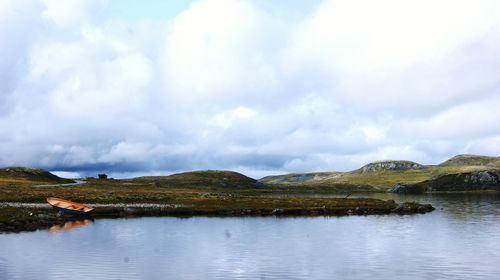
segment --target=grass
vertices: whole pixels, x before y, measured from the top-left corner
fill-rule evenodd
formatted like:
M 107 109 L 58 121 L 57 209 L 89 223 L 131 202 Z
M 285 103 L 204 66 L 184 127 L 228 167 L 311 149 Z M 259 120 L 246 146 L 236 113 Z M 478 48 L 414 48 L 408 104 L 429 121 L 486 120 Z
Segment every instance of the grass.
M 349 172 L 329 172 L 279 175 L 267 177 L 258 181 L 238 173 L 229 171 L 194 171 L 165 176 L 142 177 L 126 180 L 107 180 L 89 179 L 85 185 L 69 186 L 52 185 L 74 182 L 71 180 L 60 178 L 44 170 L 23 168 L 0 168 L 0 202 L 38 202 L 45 203 L 45 199 L 52 196 L 64 198 L 83 203 L 153 203 L 175 205 L 177 207 L 153 207 L 129 209 L 129 207 L 97 207 L 94 217 L 154 216 L 175 215 L 328 215 L 359 214 L 413 213 L 432 211 L 432 206 L 408 203 L 404 205 L 398 205 L 393 201 L 362 198 L 351 199 L 298 196 L 289 196 L 284 194 L 375 192 L 384 192 L 398 183 L 409 184 L 421 182 L 449 174 L 459 174 L 474 171 L 500 169 L 500 158 L 463 155 L 452 158 L 442 164 L 414 170 L 379 170 L 371 172 L 364 172 L 360 169 Z M 0 231 L 13 231 L 39 228 L 63 221 L 50 209 L 8 208 L 3 207 L 0 212 Z
M 334 172 L 306 173 L 309 179 L 303 180 L 293 180 L 305 174 L 290 174 L 275 176 L 271 176 L 261 179 L 261 182 L 269 186 L 285 186 L 291 189 L 305 189 L 310 188 L 342 192 L 371 191 L 378 192 L 385 191 L 390 188 L 399 183 L 406 184 L 411 184 L 433 179 L 439 176 L 450 174 L 456 174 L 476 171 L 500 169 L 500 159 L 495 157 L 471 156 L 458 156 L 440 165 L 428 166 L 422 169 L 410 170 L 381 170 L 370 172 L 364 172 L 360 169 L 349 172 Z
M 285 194 L 302 193 L 306 193 L 311 188 L 290 190 L 273 187 L 256 187 L 252 188 L 234 187 L 224 187 L 217 185 L 191 185 L 187 187 L 168 185 L 163 184 L 159 187 L 155 182 L 128 180 L 98 180 L 94 179 L 87 182 L 87 184 L 76 186 L 44 186 L 36 187 L 21 185 L 17 186 L 0 184 L 0 202 L 45 202 L 46 197 L 56 196 L 76 201 L 91 203 L 155 203 L 200 205 L 200 203 L 212 204 L 214 202 L 219 202 L 222 206 L 228 199 L 234 202 L 245 201 L 249 198 L 255 198 L 254 202 L 257 203 L 259 199 L 263 201 L 268 197 L 274 197 Z
M 258 186 L 258 184 L 256 180 L 239 173 L 231 171 L 209 170 L 203 171 L 196 171 L 180 173 L 167 176 L 153 176 L 136 178 L 131 181 L 136 182 L 140 182 L 153 183 L 157 186 L 169 186 L 186 187 L 188 188 L 193 187 L 204 186 L 238 188 L 252 188 Z
M 392 200 L 387 201 L 369 198 L 318 198 L 276 195 L 290 192 L 277 188 L 266 188 L 255 184 L 255 182 L 238 176 L 224 181 L 232 184 L 221 185 L 219 181 L 221 174 L 210 174 L 216 177 L 199 181 L 197 186 L 193 181 L 185 186 L 174 186 L 174 182 L 169 179 L 157 183 L 161 178 L 143 178 L 136 180 L 100 180 L 96 179 L 88 180 L 87 184 L 75 186 L 43 186 L 0 184 L 0 202 L 36 202 L 45 203 L 47 197 L 55 196 L 83 203 L 156 203 L 170 206 L 166 207 L 147 206 L 143 207 L 128 206 L 112 207 L 107 206 L 97 207 L 92 217 L 163 216 L 167 215 L 180 216 L 203 215 L 232 216 L 255 215 L 335 215 L 358 214 L 385 214 L 396 212 L 399 206 Z M 55 215 L 55 211 L 51 209 L 7 208 L 0 209 L 0 231 L 11 231 L 29 230 L 48 227 L 63 220 Z M 432 211 L 432 207 L 421 208 L 425 206 L 417 204 L 402 212 L 403 214 Z M 242 179 L 247 183 L 252 183 L 253 189 L 234 185 L 237 178 Z M 194 179 L 198 180 L 201 174 L 195 174 Z M 175 176 L 176 181 L 180 177 Z
M 16 167 L 9 167 L 5 168 L 0 168 L 0 185 L 5 185 L 18 186 L 22 185 L 27 186 L 31 185 L 48 184 L 54 184 L 73 183 L 74 181 L 70 179 L 61 178 L 45 170 L 41 169 L 32 168 Z
M 440 164 L 442 166 L 483 166 L 500 167 L 500 157 L 479 156 L 477 155 L 458 155 Z

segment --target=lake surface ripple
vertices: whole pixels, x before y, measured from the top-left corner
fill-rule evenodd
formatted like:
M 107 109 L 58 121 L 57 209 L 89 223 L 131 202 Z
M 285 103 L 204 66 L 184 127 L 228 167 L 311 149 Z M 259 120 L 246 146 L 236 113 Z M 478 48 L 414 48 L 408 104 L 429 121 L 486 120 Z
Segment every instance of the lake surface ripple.
M 485 194 L 465 194 L 420 196 L 373 195 L 384 199 L 409 200 L 431 203 L 436 207 L 436 211 L 422 215 L 400 216 L 395 215 L 369 216 L 283 218 L 263 217 L 235 218 L 211 218 L 207 217 L 179 218 L 172 217 L 98 220 L 82 223 L 76 223 L 43 231 L 0 235 L 0 279 L 498 279 L 500 272 L 500 195 L 495 193 Z

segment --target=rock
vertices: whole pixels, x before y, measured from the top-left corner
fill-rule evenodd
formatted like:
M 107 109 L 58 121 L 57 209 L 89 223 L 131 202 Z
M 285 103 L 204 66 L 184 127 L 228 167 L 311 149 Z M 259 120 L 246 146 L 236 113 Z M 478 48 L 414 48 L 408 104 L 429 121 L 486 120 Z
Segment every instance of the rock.
M 464 181 L 466 183 L 470 183 L 482 186 L 488 186 L 497 185 L 499 184 L 499 180 L 498 175 L 492 172 L 488 171 L 479 171 L 481 172 L 476 172 L 465 176 Z
M 491 190 L 500 190 L 500 171 L 496 170 L 490 170 L 486 171 L 481 171 L 467 172 L 455 174 L 446 174 L 435 177 L 434 178 L 417 183 L 411 184 L 396 184 L 386 192 L 405 194 L 415 194 L 437 192 L 464 191 Z
M 226 177 L 224 177 L 221 184 L 222 184 L 223 187 L 229 187 L 230 185 L 229 179 Z
M 406 193 L 406 188 L 407 186 L 399 183 L 395 185 L 394 186 L 387 190 L 387 192 L 392 193 Z
M 417 210 L 419 213 L 424 213 L 428 212 L 427 207 L 424 205 L 420 206 L 417 208 Z
M 422 165 L 411 161 L 378 161 L 380 162 L 376 162 L 370 163 L 362 167 L 362 172 L 366 173 L 371 172 L 373 172 L 381 170 L 418 170 L 423 169 L 426 167 Z
M 500 170 L 489 170 L 487 171 L 478 171 L 453 174 L 446 174 L 418 183 L 411 185 L 412 186 L 420 189 L 424 192 L 455 191 L 464 191 L 487 190 L 500 190 Z
M 284 210 L 279 208 L 277 208 L 273 210 L 272 213 L 272 214 L 276 215 L 283 214 L 284 212 Z
M 404 202 L 392 210 L 393 213 L 402 214 L 423 213 L 431 212 L 435 209 L 432 205 L 428 204 L 420 204 L 412 202 Z
M 407 194 L 416 194 L 423 193 L 423 190 L 419 187 L 414 185 L 400 184 L 400 183 L 395 185 L 386 192 L 392 193 Z
M 124 210 L 125 213 L 132 214 L 136 213 L 137 211 L 136 209 L 129 207 L 125 207 Z

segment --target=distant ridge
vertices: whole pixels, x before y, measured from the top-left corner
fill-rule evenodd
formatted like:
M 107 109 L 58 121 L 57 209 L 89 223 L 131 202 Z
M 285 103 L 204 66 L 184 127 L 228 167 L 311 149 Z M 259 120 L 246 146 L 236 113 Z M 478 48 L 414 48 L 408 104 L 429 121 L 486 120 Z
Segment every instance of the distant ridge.
M 192 171 L 163 176 L 150 176 L 126 179 L 130 181 L 143 182 L 159 187 L 228 188 L 279 188 L 285 190 L 300 188 L 313 192 L 379 192 L 388 191 L 404 193 L 417 192 L 487 190 L 500 190 L 500 157 L 475 155 L 457 155 L 437 165 L 423 165 L 416 162 L 404 160 L 386 160 L 371 162 L 358 169 L 347 172 L 320 172 L 296 173 L 268 176 L 256 180 L 237 172 L 225 170 L 208 170 Z M 13 185 L 20 184 L 34 185 L 38 182 L 68 183 L 74 181 L 61 178 L 45 170 L 33 168 L 10 167 L 0 169 L 0 183 Z
M 369 163 L 358 169 L 348 172 L 336 172 L 296 173 L 264 177 L 259 180 L 262 184 L 291 187 L 307 187 L 313 189 L 323 189 L 343 191 L 372 191 L 399 190 L 406 191 L 401 186 L 409 185 L 411 186 L 421 182 L 427 182 L 426 186 L 431 184 L 434 188 L 425 188 L 431 191 L 449 191 L 446 185 L 436 187 L 432 180 L 438 180 L 454 186 L 452 190 L 465 190 L 500 189 L 500 183 L 496 183 L 500 173 L 500 157 L 472 155 L 458 155 L 438 165 L 424 165 L 412 161 L 402 160 L 385 160 Z
M 492 165 L 500 166 L 500 157 L 485 156 L 466 154 L 461 154 L 463 155 L 458 155 L 451 158 L 440 164 L 438 165 L 443 166 L 460 166 L 469 165 L 473 166 Z
M 75 182 L 73 180 L 62 178 L 55 175 L 45 170 L 36 168 L 14 167 L 8 167 L 4 168 L 0 168 L 0 178 L 7 179 L 22 179 L 31 181 L 42 182 L 67 183 Z

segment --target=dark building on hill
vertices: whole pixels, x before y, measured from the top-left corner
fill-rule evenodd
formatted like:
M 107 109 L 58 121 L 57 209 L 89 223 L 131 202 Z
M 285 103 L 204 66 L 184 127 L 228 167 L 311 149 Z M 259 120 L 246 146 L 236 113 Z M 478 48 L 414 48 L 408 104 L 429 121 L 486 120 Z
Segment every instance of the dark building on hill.
M 109 177 L 105 174 L 98 174 L 98 178 L 101 179 L 106 179 Z

